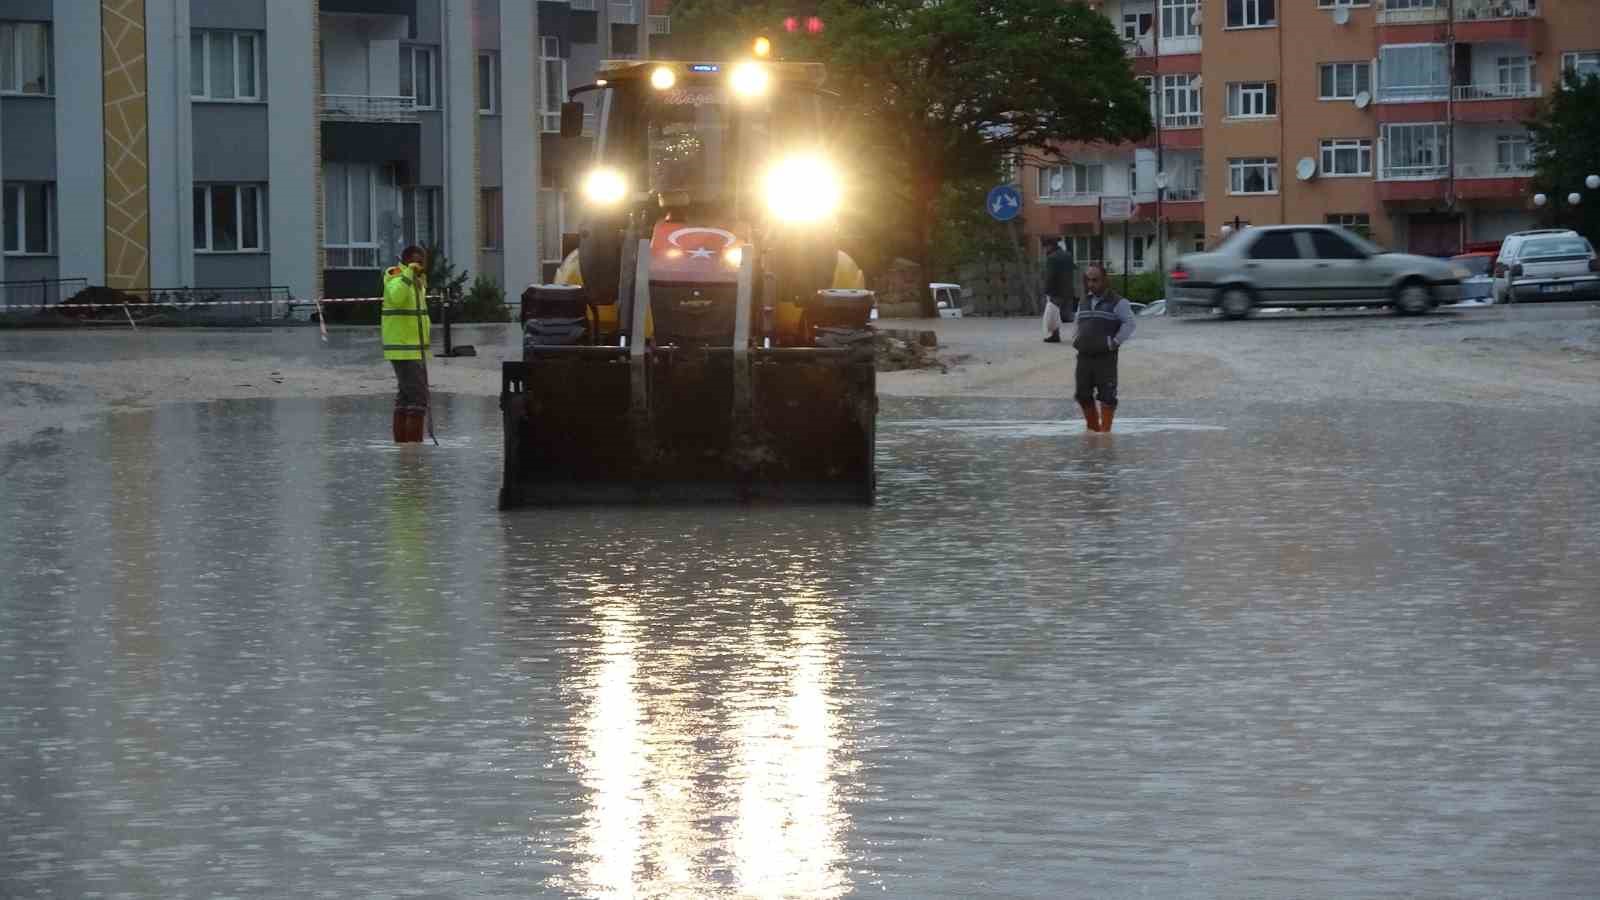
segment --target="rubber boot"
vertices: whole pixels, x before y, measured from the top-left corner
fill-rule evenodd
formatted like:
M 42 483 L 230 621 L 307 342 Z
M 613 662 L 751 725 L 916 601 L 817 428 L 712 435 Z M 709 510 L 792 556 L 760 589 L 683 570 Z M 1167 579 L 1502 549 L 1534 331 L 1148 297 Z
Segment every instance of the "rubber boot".
M 1109 433 L 1112 429 L 1112 425 L 1115 414 L 1116 407 L 1113 405 L 1108 405 L 1102 404 L 1100 408 L 1100 431 L 1104 433 Z
M 398 444 L 405 441 L 406 426 L 405 417 L 405 412 L 398 408 L 393 411 L 392 429 L 394 442 Z
M 1097 432 L 1102 430 L 1099 415 L 1096 408 L 1096 404 L 1092 401 L 1080 401 L 1079 404 L 1084 416 L 1088 431 L 1093 432 Z
M 424 441 L 425 418 L 425 412 L 418 410 L 411 410 L 406 413 L 405 440 L 409 443 L 420 443 Z

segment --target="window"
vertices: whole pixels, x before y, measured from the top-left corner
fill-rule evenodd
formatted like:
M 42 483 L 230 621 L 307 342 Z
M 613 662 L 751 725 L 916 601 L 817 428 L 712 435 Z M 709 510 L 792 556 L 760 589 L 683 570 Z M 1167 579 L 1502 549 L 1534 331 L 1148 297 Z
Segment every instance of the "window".
M 198 31 L 191 32 L 191 97 L 205 100 L 259 100 L 259 58 L 256 34 L 248 32 Z
M 416 108 L 434 108 L 436 104 L 435 94 L 436 74 L 433 49 L 420 47 L 402 47 L 400 51 L 400 94 L 411 99 Z
M 1383 46 L 1380 50 L 1379 64 L 1380 90 L 1383 99 L 1400 100 L 1446 100 L 1449 92 L 1449 70 L 1446 45 L 1441 44 Z
M 1275 260 L 1292 260 L 1301 258 L 1295 230 L 1274 230 L 1261 232 L 1247 254 L 1252 259 Z
M 0 26 L 0 93 L 47 95 L 52 92 L 52 56 L 51 27 L 48 23 L 25 22 L 2 22 Z
M 1496 139 L 1496 167 L 1498 173 L 1516 173 L 1526 171 L 1532 168 L 1530 142 L 1527 135 L 1499 135 Z
M 1355 7 L 1365 7 L 1370 5 L 1371 0 L 1318 0 L 1317 5 L 1320 8 L 1332 8 L 1340 6 Z
M 439 188 L 408 187 L 400 191 L 402 227 L 401 244 L 397 251 L 407 245 L 430 247 L 438 244 Z
M 1070 252 L 1074 261 L 1080 268 L 1089 262 L 1101 261 L 1103 254 L 1103 238 L 1091 235 L 1076 235 L 1067 239 Z
M 1371 231 L 1370 215 L 1366 213 L 1337 213 L 1325 215 L 1325 223 L 1345 228 L 1365 238 L 1370 237 Z
M 380 267 L 378 232 L 375 223 L 378 207 L 377 196 L 380 192 L 378 167 L 369 164 L 326 162 L 323 167 L 324 187 L 324 243 L 328 268 L 376 268 Z
M 1229 28 L 1263 27 L 1277 25 L 1276 8 L 1276 0 L 1227 0 L 1226 4 L 1227 24 Z
M 1383 125 L 1383 138 L 1385 146 L 1384 174 L 1389 177 L 1439 177 L 1449 164 L 1448 129 L 1443 123 Z
M 1228 84 L 1227 115 L 1232 118 L 1255 118 L 1272 117 L 1277 115 L 1277 85 L 1273 82 L 1237 82 Z
M 1319 66 L 1320 93 L 1319 98 L 1323 100 L 1352 100 L 1359 94 L 1365 92 L 1371 94 L 1371 68 L 1368 62 L 1352 62 L 1350 63 L 1328 63 Z
M 479 228 L 481 250 L 496 250 L 501 248 L 501 191 L 497 189 L 485 189 L 480 192 L 480 202 L 479 206 L 480 218 Z
M 1158 120 L 1159 114 L 1154 76 L 1138 76 L 1136 79 L 1146 92 L 1149 108 L 1149 113 L 1153 121 Z
M 1103 192 L 1104 164 L 1072 164 L 1040 168 L 1038 197 L 1043 200 L 1053 200 L 1066 199 L 1075 195 L 1096 194 Z
M 1333 231 L 1314 229 L 1306 232 L 1310 235 L 1316 259 L 1349 260 L 1366 258 L 1367 254 L 1345 237 Z
M 1229 160 L 1230 194 L 1268 194 L 1277 193 L 1279 165 L 1277 158 L 1246 158 Z
M 1154 24 L 1154 16 L 1150 13 L 1124 13 L 1122 31 L 1124 39 L 1128 41 L 1134 41 L 1150 33 Z
M 549 133 L 560 133 L 560 111 L 562 103 L 566 99 L 567 83 L 566 59 L 561 58 L 560 40 L 556 37 L 546 36 L 541 38 L 541 57 L 543 81 L 542 106 L 542 131 Z
M 1203 124 L 1200 87 L 1196 84 L 1199 75 L 1181 74 L 1162 76 L 1161 102 L 1163 127 L 1174 128 L 1198 127 Z
M 1133 235 L 1130 242 L 1131 252 L 1131 258 L 1130 269 L 1143 270 L 1146 266 L 1148 256 L 1155 246 L 1155 237 L 1151 235 Z
M 1580 77 L 1595 75 L 1600 76 L 1600 51 L 1587 51 L 1583 52 L 1572 52 L 1563 54 L 1563 65 L 1565 70 L 1576 74 Z
M 1372 172 L 1373 147 L 1371 139 L 1333 139 L 1321 141 L 1321 172 L 1326 176 L 1370 176 Z
M 263 217 L 260 187 L 251 185 L 198 185 L 193 188 L 194 204 L 194 250 L 198 252 L 257 252 L 262 249 Z
M 1387 0 L 1386 7 L 1390 10 L 1418 10 L 1443 8 L 1447 0 Z
M 1533 56 L 1503 56 L 1496 59 L 1496 83 L 1501 96 L 1515 97 L 1527 94 L 1531 89 L 1533 82 Z
M 41 182 L 7 182 L 3 189 L 3 209 L 0 213 L 4 234 L 4 253 L 12 255 L 50 255 L 53 250 L 54 184 Z
M 477 59 L 477 84 L 478 110 L 481 114 L 492 115 L 498 113 L 499 60 L 497 52 L 479 52 Z
M 610 20 L 612 24 L 625 24 L 634 25 L 638 24 L 636 0 L 610 0 Z
M 596 11 L 596 0 L 571 0 L 570 7 L 572 11 Z
M 1197 37 L 1202 33 L 1197 17 L 1201 7 L 1201 0 L 1161 0 L 1161 39 L 1167 40 Z

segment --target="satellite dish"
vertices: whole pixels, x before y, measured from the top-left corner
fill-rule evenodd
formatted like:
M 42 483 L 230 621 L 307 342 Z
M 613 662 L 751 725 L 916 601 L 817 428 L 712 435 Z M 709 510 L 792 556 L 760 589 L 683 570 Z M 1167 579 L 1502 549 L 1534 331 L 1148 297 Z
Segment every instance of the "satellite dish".
M 1197 9 L 1192 15 L 1190 21 L 1192 25 L 1197 26 L 1201 25 L 1201 12 Z
M 1359 109 L 1364 109 L 1370 105 L 1372 98 L 1370 92 L 1362 91 L 1355 96 L 1354 101 L 1355 106 Z
M 1155 183 L 1158 189 L 1163 189 L 1167 188 L 1170 182 L 1168 173 L 1164 172 L 1159 172 L 1155 177 Z
M 1296 174 L 1300 181 L 1308 181 L 1315 177 L 1317 169 L 1317 163 L 1312 157 L 1304 157 L 1299 160 L 1296 167 Z
M 1337 6 L 1334 10 L 1332 16 L 1334 23 L 1342 26 L 1346 24 L 1350 21 L 1350 12 L 1348 7 L 1344 6 Z
M 1199 75 L 1195 75 L 1191 77 L 1191 86 L 1197 90 L 1203 88 L 1203 76 Z

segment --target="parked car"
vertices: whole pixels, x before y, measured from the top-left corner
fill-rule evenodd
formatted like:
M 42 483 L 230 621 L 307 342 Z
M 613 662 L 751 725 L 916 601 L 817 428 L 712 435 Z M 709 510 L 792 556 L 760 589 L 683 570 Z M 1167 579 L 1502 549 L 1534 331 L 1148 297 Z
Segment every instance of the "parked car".
M 1493 290 L 1497 302 L 1521 302 L 1556 299 L 1571 300 L 1600 300 L 1600 262 L 1591 243 L 1573 230 L 1542 230 L 1508 237 L 1495 263 Z
M 1343 227 L 1319 225 L 1251 227 L 1234 233 L 1214 251 L 1183 256 L 1169 275 L 1168 300 L 1183 305 L 1216 308 L 1229 318 L 1243 318 L 1259 307 L 1325 308 L 1363 306 L 1391 306 L 1400 314 L 1421 314 L 1440 304 L 1458 302 L 1461 281 L 1471 274 L 1445 260 L 1387 252 Z
M 1461 301 L 1479 301 L 1494 302 L 1493 277 L 1492 271 L 1496 256 L 1496 252 L 1467 252 L 1453 257 L 1449 260 L 1453 265 L 1465 270 L 1470 274 L 1462 279 L 1461 294 Z

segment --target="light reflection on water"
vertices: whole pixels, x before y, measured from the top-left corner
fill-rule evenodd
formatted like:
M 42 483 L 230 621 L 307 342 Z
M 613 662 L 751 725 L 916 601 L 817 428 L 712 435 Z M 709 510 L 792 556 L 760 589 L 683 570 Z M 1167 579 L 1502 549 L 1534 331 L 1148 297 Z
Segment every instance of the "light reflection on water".
M 1126 409 L 1112 438 L 1083 435 L 1067 403 L 886 401 L 876 508 L 494 510 L 500 425 L 492 399 L 443 398 L 439 448 L 392 448 L 382 401 L 224 403 L 111 416 L 102 428 L 1 447 L 0 713 L 0 895 L 826 897 L 871 891 L 893 896 L 1363 896 L 1405 894 L 1587 896 L 1600 828 L 1600 665 L 1594 534 L 1600 534 L 1600 422 L 1440 407 Z

